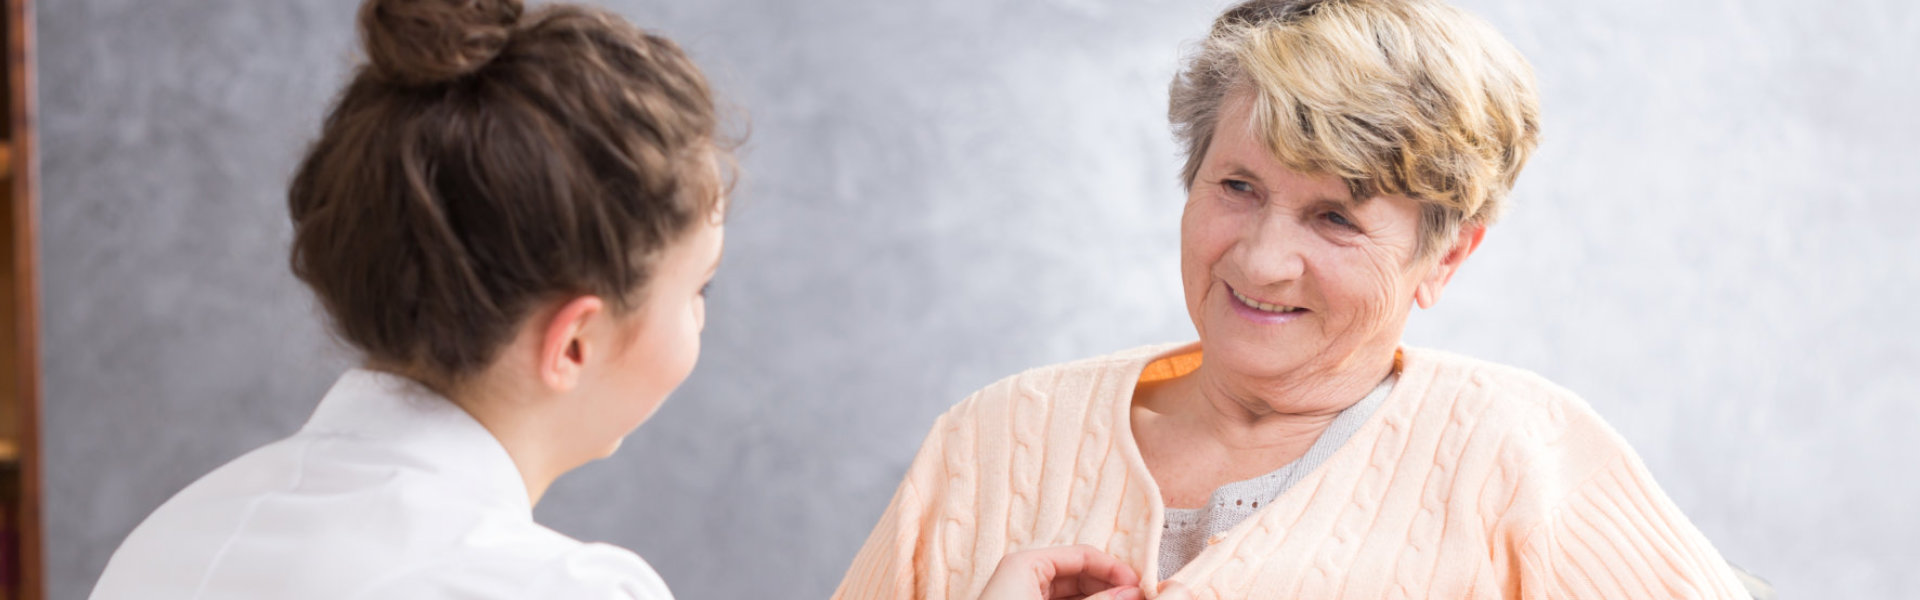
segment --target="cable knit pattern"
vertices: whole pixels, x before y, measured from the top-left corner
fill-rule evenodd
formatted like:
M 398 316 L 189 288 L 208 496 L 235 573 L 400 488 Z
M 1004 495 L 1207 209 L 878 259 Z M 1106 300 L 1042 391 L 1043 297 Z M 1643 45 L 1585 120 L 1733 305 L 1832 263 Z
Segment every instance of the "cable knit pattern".
M 1718 553 L 1655 484 L 1635 453 L 1578 397 L 1529 372 L 1436 351 L 1404 348 L 1402 377 L 1378 411 L 1324 464 L 1246 521 L 1226 533 L 1172 577 L 1205 598 L 1746 598 L 1737 580 Z M 1196 351 L 1195 346 L 1150 347 L 1025 372 L 980 390 L 939 419 L 834 598 L 975 598 L 1003 555 L 1023 549 L 1081 543 L 1097 546 L 1131 564 L 1154 590 L 1164 507 L 1131 435 L 1129 410 L 1135 383 L 1151 362 Z

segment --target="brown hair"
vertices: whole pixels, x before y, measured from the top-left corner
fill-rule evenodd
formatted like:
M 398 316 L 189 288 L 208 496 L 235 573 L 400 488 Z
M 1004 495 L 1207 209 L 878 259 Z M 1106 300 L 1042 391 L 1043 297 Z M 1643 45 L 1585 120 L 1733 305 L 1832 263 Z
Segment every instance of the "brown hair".
M 291 269 L 317 295 L 338 335 L 364 352 L 370 364 L 400 371 L 442 391 L 488 364 L 538 302 L 577 293 L 601 296 L 619 311 L 631 310 L 657 253 L 718 209 L 726 183 L 716 166 L 730 157 L 718 140 L 715 104 L 704 76 L 672 41 L 639 30 L 612 13 L 576 5 L 554 4 L 525 15 L 521 0 L 367 0 L 358 19 L 368 58 L 336 101 L 289 187 L 289 206 L 294 230 Z
M 1439 0 L 1246 0 L 1227 10 L 1215 22 L 1207 38 L 1187 60 L 1171 85 L 1169 116 L 1188 156 L 1182 179 L 1190 189 L 1218 126 L 1252 127 L 1276 158 L 1293 170 L 1343 178 L 1356 199 L 1382 194 L 1406 195 L 1422 202 L 1418 256 L 1448 249 L 1461 225 L 1490 225 L 1504 209 L 1506 197 L 1539 140 L 1540 114 L 1532 69 L 1518 51 L 1486 23 Z M 1252 123 L 1218 123 L 1230 95 L 1247 94 L 1252 102 Z

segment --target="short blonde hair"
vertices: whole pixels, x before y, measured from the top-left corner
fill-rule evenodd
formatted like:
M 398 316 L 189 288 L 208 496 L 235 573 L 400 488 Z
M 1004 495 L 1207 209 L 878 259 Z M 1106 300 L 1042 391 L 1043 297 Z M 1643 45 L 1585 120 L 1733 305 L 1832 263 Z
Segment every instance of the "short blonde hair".
M 1171 84 L 1169 118 L 1188 155 L 1182 178 L 1190 190 L 1229 96 L 1250 94 L 1253 126 L 1278 161 L 1297 171 L 1342 177 L 1357 200 L 1383 195 L 1406 195 L 1423 203 L 1418 256 L 1448 247 L 1462 225 L 1490 225 L 1503 210 L 1505 197 L 1538 142 L 1539 110 L 1532 68 L 1513 46 L 1483 21 L 1438 0 L 1248 0 L 1223 13 Z

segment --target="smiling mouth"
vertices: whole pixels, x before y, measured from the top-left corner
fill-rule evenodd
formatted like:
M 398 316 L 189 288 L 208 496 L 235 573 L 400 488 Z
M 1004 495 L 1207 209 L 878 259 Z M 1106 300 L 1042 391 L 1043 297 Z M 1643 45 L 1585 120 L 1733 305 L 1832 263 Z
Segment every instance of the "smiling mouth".
M 1254 300 L 1234 290 L 1229 286 L 1229 290 L 1233 297 L 1246 306 L 1264 312 L 1278 314 L 1285 314 L 1305 311 L 1306 309 L 1298 307 L 1268 304 Z

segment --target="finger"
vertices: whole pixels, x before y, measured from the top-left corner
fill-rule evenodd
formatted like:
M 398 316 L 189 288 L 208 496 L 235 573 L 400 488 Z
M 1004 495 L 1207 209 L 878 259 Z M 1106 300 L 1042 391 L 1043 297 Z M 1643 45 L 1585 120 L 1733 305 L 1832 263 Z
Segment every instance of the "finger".
M 1138 584 L 1140 580 L 1137 574 L 1129 565 L 1117 558 L 1090 545 L 1082 544 L 1051 549 L 1058 552 L 1056 563 L 1056 578 L 1091 578 L 1112 585 L 1134 586 Z
M 1089 594 L 1114 588 L 1135 586 L 1139 583 L 1137 577 L 1131 577 L 1131 570 L 1122 574 L 1105 573 L 1082 573 L 1077 576 L 1056 578 L 1053 586 L 1056 595 L 1049 598 L 1069 597 L 1076 594 Z
M 1109 589 L 1085 598 L 1085 600 L 1144 600 L 1144 594 L 1140 588 L 1133 586 L 1123 586 Z
M 1052 576 L 1046 584 L 1054 599 L 1088 594 L 1116 586 L 1133 586 L 1139 584 L 1139 577 L 1131 567 L 1114 557 L 1088 545 L 1078 545 L 1026 551 L 1031 557 L 1052 567 Z

